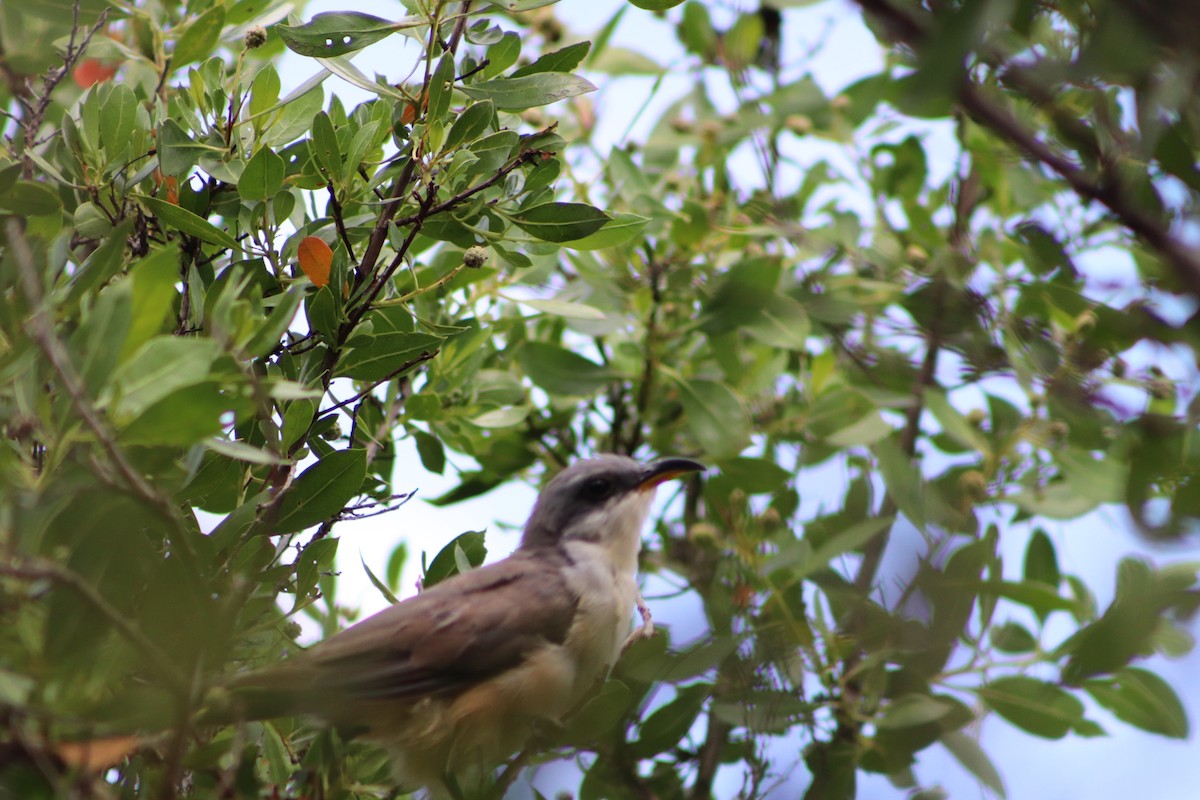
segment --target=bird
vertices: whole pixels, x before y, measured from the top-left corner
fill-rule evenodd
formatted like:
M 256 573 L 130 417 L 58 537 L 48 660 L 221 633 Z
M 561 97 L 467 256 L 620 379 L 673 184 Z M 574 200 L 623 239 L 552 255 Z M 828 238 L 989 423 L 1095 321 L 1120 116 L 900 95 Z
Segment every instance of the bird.
M 665 458 L 644 465 L 626 456 L 607 454 L 573 463 L 550 480 L 537 498 L 515 552 L 501 561 L 453 576 L 346 629 L 275 666 L 234 679 L 227 687 L 228 699 L 241 720 L 306 713 L 382 746 L 389 753 L 396 784 L 406 788 L 426 787 L 433 797 L 475 797 L 470 787 L 495 787 L 494 770 L 507 758 L 523 748 L 537 729 L 560 724 L 601 686 L 626 646 L 639 632 L 631 632 L 634 607 L 643 612 L 643 633 L 651 625 L 636 580 L 642 532 L 657 485 L 706 468 L 687 458 Z

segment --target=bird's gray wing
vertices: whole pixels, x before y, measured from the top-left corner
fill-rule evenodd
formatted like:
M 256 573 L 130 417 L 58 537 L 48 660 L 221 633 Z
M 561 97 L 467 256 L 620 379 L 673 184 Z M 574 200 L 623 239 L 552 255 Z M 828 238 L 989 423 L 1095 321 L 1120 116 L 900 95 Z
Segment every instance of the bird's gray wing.
M 505 560 L 450 579 L 353 626 L 311 649 L 303 658 L 317 692 L 352 698 L 392 698 L 460 689 L 520 663 L 528 653 L 547 644 L 564 642 L 579 601 L 564 581 L 565 554 L 547 548 L 533 553 L 522 550 Z

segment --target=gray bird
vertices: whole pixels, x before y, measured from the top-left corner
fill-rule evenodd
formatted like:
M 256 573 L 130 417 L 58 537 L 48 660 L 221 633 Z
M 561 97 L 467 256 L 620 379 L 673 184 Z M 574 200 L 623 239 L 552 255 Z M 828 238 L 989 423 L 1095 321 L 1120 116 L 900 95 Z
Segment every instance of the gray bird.
M 487 785 L 497 764 L 524 746 L 538 722 L 559 723 L 603 683 L 629 638 L 634 607 L 645 610 L 635 583 L 642 531 L 657 484 L 705 468 L 693 460 L 674 458 L 643 465 L 623 456 L 606 455 L 574 464 L 554 477 L 541 493 L 526 524 L 518 549 L 504 560 L 446 580 L 339 633 L 280 666 L 243 677 L 229 687 L 242 719 L 301 713 L 314 714 L 336 726 L 355 730 L 389 750 L 398 782 L 407 787 L 427 786 L 433 794 L 476 794 L 467 787 Z

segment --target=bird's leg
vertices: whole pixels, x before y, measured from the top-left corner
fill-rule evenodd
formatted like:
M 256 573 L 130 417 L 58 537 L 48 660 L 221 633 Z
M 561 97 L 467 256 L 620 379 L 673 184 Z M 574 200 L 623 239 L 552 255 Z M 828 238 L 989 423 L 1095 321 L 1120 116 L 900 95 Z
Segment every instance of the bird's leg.
M 651 637 L 654 632 L 654 626 L 651 612 L 649 607 L 639 590 L 636 597 L 636 607 L 642 619 L 642 625 L 631 632 L 625 641 L 622 647 L 622 654 L 638 640 Z

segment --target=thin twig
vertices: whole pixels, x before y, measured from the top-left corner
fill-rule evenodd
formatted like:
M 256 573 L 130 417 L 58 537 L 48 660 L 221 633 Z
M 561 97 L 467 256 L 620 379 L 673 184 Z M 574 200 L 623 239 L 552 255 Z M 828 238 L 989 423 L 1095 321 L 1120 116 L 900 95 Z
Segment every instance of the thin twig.
M 334 405 L 317 412 L 316 416 L 319 417 L 352 404 L 367 396 L 377 388 L 406 370 L 420 363 L 431 360 L 439 354 L 438 350 L 424 352 L 392 371 L 385 377 L 373 383 L 369 387 L 349 398 L 339 402 Z
M 334 187 L 332 181 L 328 181 L 326 185 L 330 200 L 330 205 L 332 209 L 335 226 L 349 257 L 351 263 L 355 263 L 356 259 L 353 247 L 350 241 L 349 235 L 344 223 L 343 210 Z
M 126 458 L 118 442 L 88 400 L 85 388 L 68 355 L 55 333 L 52 321 L 43 303 L 43 293 L 33 255 L 25 238 L 21 222 L 14 216 L 5 221 L 6 237 L 15 260 L 27 300 L 33 311 L 27 323 L 29 333 L 57 375 L 76 412 L 91 431 L 116 469 L 127 489 L 157 511 L 176 531 L 183 532 L 183 527 L 174 504 L 146 481 Z
M 0 563 L 0 575 L 25 580 L 47 580 L 71 589 L 80 595 L 107 619 L 112 626 L 138 649 L 169 684 L 173 690 L 184 696 L 190 691 L 188 681 L 181 676 L 176 666 L 166 654 L 127 619 L 126 615 L 115 608 L 91 585 L 75 572 L 53 563 L 38 561 Z
M 19 93 L 13 93 L 22 103 L 28 113 L 23 121 L 25 150 L 22 156 L 22 173 L 24 178 L 31 180 L 34 176 L 34 163 L 29 153 L 35 150 L 37 135 L 49 106 L 54 89 L 71 71 L 77 61 L 86 49 L 92 38 L 107 22 L 108 8 L 103 9 L 80 43 L 76 46 L 76 38 L 79 28 L 79 17 L 80 5 L 79 0 L 75 0 L 73 7 L 73 21 L 69 40 L 61 67 L 51 67 L 44 76 L 42 88 L 36 104 L 27 103 Z

